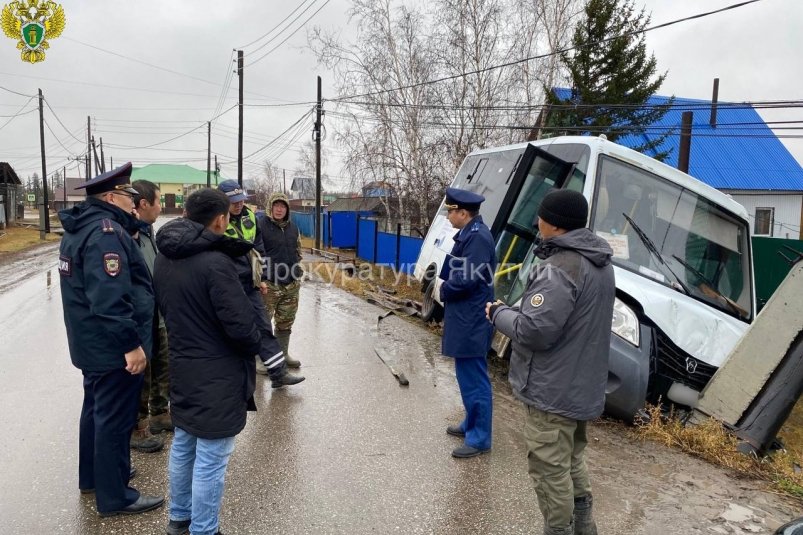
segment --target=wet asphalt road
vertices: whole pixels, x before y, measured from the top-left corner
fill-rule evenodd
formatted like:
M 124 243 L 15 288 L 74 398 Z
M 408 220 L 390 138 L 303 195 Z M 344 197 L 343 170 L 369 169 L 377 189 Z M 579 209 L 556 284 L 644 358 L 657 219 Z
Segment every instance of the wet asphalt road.
M 227 533 L 528 533 L 540 524 L 517 435 L 507 417 L 496 427 L 493 455 L 458 462 L 448 454 L 460 441 L 445 434 L 445 427 L 461 418 L 461 406 L 451 361 L 439 356 L 439 338 L 393 315 L 377 324 L 382 310 L 326 284 L 307 282 L 303 289 L 291 350 L 303 363 L 304 384 L 276 391 L 260 376 L 256 396 L 259 409 L 238 437 L 228 474 L 220 527 Z M 2 533 L 162 533 L 167 519 L 166 508 L 142 515 L 101 519 L 95 513 L 93 496 L 80 495 L 77 488 L 78 421 L 82 398 L 81 373 L 70 364 L 62 315 L 58 276 L 53 262 L 49 288 L 46 271 L 26 274 L 26 280 L 0 295 L 1 401 L 0 468 L 0 516 Z M 167 493 L 167 448 L 156 454 L 132 453 L 138 474 L 131 484 L 146 494 Z M 376 345 L 383 347 L 411 382 L 402 388 L 373 351 Z
M 303 362 L 304 384 L 276 391 L 261 375 L 256 381 L 259 412 L 250 414 L 230 462 L 220 528 L 227 534 L 358 534 L 381 533 L 492 534 L 542 533 L 542 521 L 526 470 L 525 448 L 521 437 L 522 411 L 503 379 L 494 379 L 494 435 L 492 452 L 470 460 L 455 460 L 449 452 L 461 442 L 445 434 L 446 425 L 460 421 L 462 410 L 451 361 L 439 356 L 440 340 L 422 327 L 391 315 L 377 325 L 382 310 L 338 289 L 319 282 L 305 282 L 290 351 Z M 95 512 L 93 495 L 81 495 L 77 488 L 78 423 L 82 399 L 81 373 L 70 364 L 62 315 L 55 253 L 46 248 L 43 255 L 22 257 L 18 263 L 0 267 L 0 279 L 17 278 L 0 292 L 0 385 L 0 533 L 164 534 L 167 507 L 141 515 L 100 519 Z M 760 484 L 735 478 L 690 457 L 633 439 L 619 428 L 596 424 L 590 427 L 589 465 L 595 490 L 596 517 L 602 534 L 768 533 L 800 512 L 795 507 L 762 490 Z M 147 495 L 167 493 L 167 448 L 155 454 L 132 453 L 138 474 L 131 484 Z M 402 388 L 373 351 L 376 345 L 384 348 L 411 383 Z M 735 509 L 740 513 L 735 521 L 725 519 Z

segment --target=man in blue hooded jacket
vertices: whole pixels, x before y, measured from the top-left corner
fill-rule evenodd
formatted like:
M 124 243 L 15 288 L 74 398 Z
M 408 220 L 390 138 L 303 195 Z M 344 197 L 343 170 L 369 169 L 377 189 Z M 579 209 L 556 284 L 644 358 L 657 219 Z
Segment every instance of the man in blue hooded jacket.
M 131 476 L 129 437 L 136 423 L 137 409 L 145 369 L 152 344 L 152 325 L 154 302 L 151 277 L 143 257 L 131 236 L 137 229 L 137 220 L 133 215 L 135 190 L 129 184 L 132 166 L 128 163 L 79 186 L 86 189 L 88 200 L 58 214 L 65 232 L 60 246 L 59 269 L 64 317 L 72 362 L 83 373 L 84 399 L 80 422 L 79 451 L 79 488 L 82 493 L 95 493 L 98 513 L 102 516 L 139 513 L 159 507 L 165 499 L 160 496 L 144 496 L 128 485 Z
M 487 301 L 494 301 L 494 274 L 497 262 L 493 237 L 478 212 L 484 197 L 475 193 L 455 188 L 447 188 L 445 203 L 448 221 L 459 231 L 454 237 L 455 244 L 440 274 L 444 280 L 440 290 L 441 302 L 445 304 L 442 349 L 443 355 L 454 358 L 456 376 L 465 410 L 465 418 L 460 424 L 447 427 L 447 433 L 464 439 L 464 445 L 453 450 L 452 455 L 457 458 L 473 457 L 490 450 L 492 439 L 492 391 L 486 358 L 490 346 L 493 329 L 485 316 L 484 306 Z

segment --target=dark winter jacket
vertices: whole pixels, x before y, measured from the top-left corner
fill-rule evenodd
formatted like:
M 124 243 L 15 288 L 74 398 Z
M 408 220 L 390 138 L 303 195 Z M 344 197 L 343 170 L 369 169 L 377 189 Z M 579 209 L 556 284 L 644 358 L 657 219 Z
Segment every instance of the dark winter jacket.
M 481 216 L 476 216 L 462 229 L 453 238 L 455 242 L 450 256 L 447 255 L 445 268 L 440 272 L 444 281 L 440 289 L 440 297 L 445 306 L 442 345 L 442 355 L 455 358 L 485 357 L 490 346 L 493 329 L 485 316 L 485 303 L 494 300 L 493 278 L 497 263 L 493 238 L 488 228 L 483 222 Z
M 137 244 L 130 235 L 137 230 L 137 219 L 114 205 L 90 197 L 84 202 L 58 214 L 65 232 L 60 245 L 59 268 L 64 318 L 72 362 L 78 368 L 84 371 L 107 371 L 126 367 L 125 354 L 141 346 L 149 359 L 152 347 L 152 327 L 154 304 L 151 276 Z
M 213 439 L 235 436 L 245 427 L 247 409 L 254 404 L 252 398 L 255 388 L 255 356 L 259 352 L 261 337 L 254 320 L 254 310 L 248 303 L 232 259 L 245 254 L 250 247 L 246 242 L 216 235 L 196 223 L 184 218 L 179 218 L 164 225 L 157 233 L 156 240 L 159 250 L 155 265 L 154 284 L 158 303 L 166 322 L 168 335 L 171 413 L 175 425 L 197 437 Z
M 298 228 L 289 218 L 289 202 L 284 194 L 276 193 L 271 196 L 268 205 L 268 211 L 275 201 L 283 202 L 288 206 L 288 210 L 283 220 L 276 220 L 269 215 L 260 219 L 261 235 L 264 247 L 264 255 L 267 280 L 274 283 L 286 285 L 302 278 L 303 270 L 300 265 L 301 258 L 300 247 L 300 236 Z
M 492 314 L 493 325 L 513 342 L 509 376 L 514 395 L 524 402 L 541 410 L 577 420 L 589 420 L 598 417 L 603 411 L 607 378 L 612 318 L 615 293 L 614 271 L 611 262 L 612 250 L 606 241 L 583 228 L 546 240 L 537 254 L 544 260 L 531 273 L 519 307 L 499 306 Z

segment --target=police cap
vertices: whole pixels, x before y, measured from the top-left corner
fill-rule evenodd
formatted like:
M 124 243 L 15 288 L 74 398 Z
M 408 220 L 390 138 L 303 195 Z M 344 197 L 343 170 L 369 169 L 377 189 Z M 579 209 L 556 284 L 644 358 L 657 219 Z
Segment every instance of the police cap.
M 226 195 L 231 203 L 234 203 L 247 200 L 248 196 L 236 180 L 228 179 L 223 181 L 218 185 L 218 189 Z
M 448 187 L 446 191 L 445 205 L 447 209 L 464 209 L 470 211 L 478 211 L 482 202 L 484 202 L 485 197 L 479 194 L 469 191 L 461 189 Z
M 99 194 L 111 191 L 121 191 L 135 195 L 139 193 L 130 185 L 130 179 L 132 171 L 132 163 L 129 162 L 121 166 L 99 175 L 92 179 L 77 186 L 76 189 L 84 188 L 88 196 Z

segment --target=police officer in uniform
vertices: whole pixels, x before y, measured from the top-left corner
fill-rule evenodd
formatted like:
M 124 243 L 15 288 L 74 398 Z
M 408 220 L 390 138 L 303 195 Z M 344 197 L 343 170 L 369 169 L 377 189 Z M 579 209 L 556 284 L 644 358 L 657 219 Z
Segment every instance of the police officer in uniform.
M 257 373 L 269 375 L 272 388 L 280 388 L 284 386 L 298 384 L 306 379 L 302 376 L 288 374 L 283 350 L 273 333 L 261 295 L 268 292 L 263 264 L 255 268 L 253 252 L 248 255 L 235 258 L 239 277 L 245 292 L 255 312 L 255 320 L 262 336 L 261 350 L 257 356 Z M 226 195 L 231 203 L 229 208 L 230 220 L 226 233 L 229 237 L 242 239 L 252 244 L 254 250 L 263 259 L 265 255 L 263 241 L 255 213 L 245 205 L 247 195 L 235 180 L 224 180 L 217 187 Z
M 150 357 L 154 303 L 151 276 L 137 245 L 130 235 L 137 231 L 137 220 L 133 215 L 135 190 L 129 184 L 132 166 L 128 163 L 78 186 L 87 190 L 87 201 L 58 213 L 65 233 L 60 246 L 59 268 L 64 317 L 72 363 L 83 373 L 84 399 L 80 422 L 79 455 L 79 488 L 82 493 L 95 493 L 97 511 L 102 516 L 140 513 L 161 506 L 164 500 L 162 496 L 144 496 L 128 485 L 131 476 L 129 436 L 135 425 L 144 370 Z
M 443 355 L 454 358 L 456 375 L 465 411 L 465 418 L 460 424 L 447 427 L 447 433 L 464 439 L 464 445 L 455 449 L 451 454 L 457 458 L 473 457 L 490 450 L 492 439 L 492 392 L 486 358 L 491 343 L 492 327 L 485 317 L 485 303 L 494 299 L 493 281 L 497 262 L 493 237 L 478 212 L 484 196 L 456 188 L 447 188 L 445 203 L 448 221 L 459 231 L 454 237 L 455 244 L 445 263 L 440 275 L 443 280 L 439 296 L 445 307 L 442 346 Z

